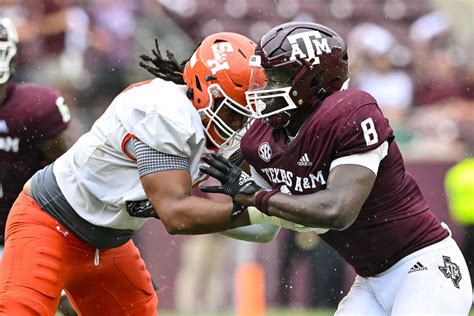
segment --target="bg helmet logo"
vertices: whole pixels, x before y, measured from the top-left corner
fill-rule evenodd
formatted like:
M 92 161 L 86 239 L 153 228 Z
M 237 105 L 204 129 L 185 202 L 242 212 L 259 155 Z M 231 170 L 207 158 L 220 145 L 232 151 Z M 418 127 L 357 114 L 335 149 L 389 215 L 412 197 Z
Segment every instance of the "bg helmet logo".
M 214 55 L 214 59 L 212 60 L 207 60 L 207 64 L 210 68 L 213 75 L 217 73 L 217 72 L 221 70 L 230 69 L 230 67 L 227 61 L 227 52 L 233 52 L 233 48 L 231 44 L 227 42 L 218 42 L 220 43 L 213 44 L 211 47 L 212 50 Z
M 295 34 L 287 37 L 292 48 L 292 52 L 290 60 L 297 60 L 297 58 L 305 59 L 307 61 L 313 60 L 312 65 L 319 64 L 320 60 L 318 56 L 324 53 L 331 53 L 328 43 L 327 38 L 321 36 L 319 31 L 314 30 Z M 300 43 L 304 45 L 306 51 L 306 55 L 301 48 Z
M 272 150 L 269 144 L 269 143 L 266 142 L 261 144 L 260 145 L 258 149 L 258 153 L 261 159 L 266 162 L 270 161 L 272 154 Z

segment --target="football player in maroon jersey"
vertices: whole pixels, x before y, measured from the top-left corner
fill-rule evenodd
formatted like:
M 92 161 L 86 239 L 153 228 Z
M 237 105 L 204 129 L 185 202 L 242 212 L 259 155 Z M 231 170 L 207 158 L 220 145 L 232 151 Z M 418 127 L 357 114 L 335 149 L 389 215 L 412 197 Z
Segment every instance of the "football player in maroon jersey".
M 16 29 L 10 19 L 1 17 L 0 22 L 0 262 L 2 257 L 6 219 L 12 205 L 22 188 L 24 183 L 39 169 L 59 157 L 67 148 L 62 134 L 69 124 L 70 118 L 70 113 L 68 108 L 59 92 L 52 89 L 29 84 L 19 84 L 8 81 L 14 69 L 17 51 L 18 37 Z M 70 305 L 64 294 L 61 298 L 60 310 L 72 314 Z
M 217 155 L 206 158 L 210 166 L 202 171 L 221 180 L 221 185 L 202 189 L 208 192 L 224 193 L 233 197 L 235 203 L 254 206 L 263 213 L 305 226 L 323 228 L 320 236 L 340 254 L 358 272 L 355 281 L 347 296 L 340 302 L 336 315 L 356 314 L 361 315 L 435 315 L 446 314 L 467 315 L 472 303 L 472 287 L 465 261 L 447 226 L 439 222 L 430 209 L 414 179 L 405 169 L 403 160 L 389 123 L 380 110 L 375 99 L 363 90 L 347 89 L 348 77 L 348 56 L 344 40 L 331 29 L 318 24 L 294 22 L 281 25 L 272 29 L 261 39 L 251 60 L 254 76 L 266 76 L 266 85 L 251 87 L 247 95 L 247 101 L 257 119 L 242 139 L 241 148 L 244 158 L 252 167 L 252 180 L 245 181 L 239 168 Z
M 45 165 L 53 161 L 66 150 L 66 145 L 61 133 L 66 129 L 70 120 L 70 113 L 68 108 L 59 92 L 52 89 L 29 84 L 20 84 L 9 82 L 10 76 L 14 67 L 17 52 L 18 36 L 14 25 L 9 18 L 0 18 L 0 25 L 0 202 L 0 248 L 3 248 L 5 224 L 9 210 L 22 188 L 24 183 L 38 170 Z

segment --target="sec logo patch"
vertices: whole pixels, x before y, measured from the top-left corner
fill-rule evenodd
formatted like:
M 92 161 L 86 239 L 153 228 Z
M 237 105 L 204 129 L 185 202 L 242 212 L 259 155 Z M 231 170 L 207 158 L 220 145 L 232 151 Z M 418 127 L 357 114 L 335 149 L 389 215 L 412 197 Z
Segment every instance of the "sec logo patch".
M 259 156 L 262 160 L 266 162 L 270 161 L 272 154 L 272 150 L 268 142 L 266 142 L 259 145 L 258 152 Z

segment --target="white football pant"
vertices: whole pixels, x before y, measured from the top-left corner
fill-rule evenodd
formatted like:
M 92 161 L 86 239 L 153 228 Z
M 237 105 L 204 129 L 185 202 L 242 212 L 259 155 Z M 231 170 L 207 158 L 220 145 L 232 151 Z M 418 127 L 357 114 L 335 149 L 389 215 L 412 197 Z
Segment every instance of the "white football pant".
M 357 274 L 355 281 L 346 297 L 341 301 L 335 314 L 336 316 L 345 315 L 411 315 L 415 316 L 426 315 L 468 315 L 472 302 L 472 291 L 471 280 L 465 260 L 457 244 L 452 238 L 448 237 L 442 241 L 419 250 L 402 259 L 386 271 L 374 277 L 363 278 Z

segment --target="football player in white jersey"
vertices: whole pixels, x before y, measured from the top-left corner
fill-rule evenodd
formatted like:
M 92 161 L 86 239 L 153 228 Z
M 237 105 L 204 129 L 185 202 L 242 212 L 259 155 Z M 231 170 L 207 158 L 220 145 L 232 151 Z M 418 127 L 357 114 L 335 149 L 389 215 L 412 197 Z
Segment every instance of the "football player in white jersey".
M 52 164 L 38 172 L 27 182 L 12 208 L 7 222 L 4 258 L 0 273 L 0 314 L 15 315 L 53 315 L 57 307 L 61 292 L 64 288 L 76 310 L 82 315 L 157 315 L 157 296 L 153 289 L 150 277 L 138 250 L 131 239 L 134 231 L 138 230 L 150 218 L 159 217 L 170 234 L 194 234 L 215 232 L 249 224 L 248 216 L 237 216 L 243 211 L 242 206 L 231 201 L 219 202 L 191 196 L 192 189 L 205 179 L 199 171 L 202 153 L 230 147 L 238 140 L 238 131 L 245 125 L 250 114 L 245 105 L 245 95 L 250 77 L 249 59 L 257 45 L 244 36 L 232 33 L 217 33 L 206 38 L 185 65 L 179 65 L 171 53 L 167 52 L 167 58 L 162 57 L 157 43 L 152 57 L 143 55 L 141 65 L 159 78 L 132 85 L 116 97 L 106 111 L 95 123 L 89 132 L 84 135 L 63 155 Z

